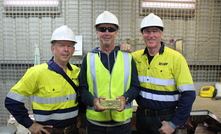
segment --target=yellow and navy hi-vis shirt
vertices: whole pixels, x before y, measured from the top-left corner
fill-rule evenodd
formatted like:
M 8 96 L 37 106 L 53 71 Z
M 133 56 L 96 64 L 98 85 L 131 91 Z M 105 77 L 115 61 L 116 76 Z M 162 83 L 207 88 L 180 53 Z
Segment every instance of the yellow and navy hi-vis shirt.
M 137 100 L 138 105 L 142 108 L 154 110 L 172 109 L 176 109 L 175 117 L 174 117 L 176 121 L 172 122 L 178 125 L 185 123 L 186 118 L 189 116 L 189 112 L 191 111 L 191 107 L 193 102 L 195 98 L 195 89 L 193 83 L 192 77 L 187 63 L 185 59 L 182 54 L 174 50 L 167 47 L 162 44 L 160 51 L 153 58 L 150 63 L 148 60 L 148 56 L 147 49 L 139 50 L 132 54 L 137 66 L 138 74 L 138 78 L 140 83 L 141 89 L 139 96 L 136 100 Z
M 48 68 L 48 63 L 45 63 L 29 68 L 25 74 L 18 82 L 18 83 L 11 88 L 6 98 L 5 103 L 6 107 L 9 111 L 16 119 L 18 122 L 28 128 L 33 123 L 28 116 L 27 110 L 25 109 L 24 104 L 27 98 L 30 98 L 31 104 L 33 111 L 34 117 L 36 121 L 43 125 L 51 125 L 56 128 L 57 127 L 63 128 L 71 125 L 76 122 L 76 118 L 78 114 L 78 103 L 76 103 L 76 93 L 72 86 L 68 83 L 66 79 L 63 78 L 63 76 Z M 76 66 L 68 63 L 67 75 L 73 80 L 76 85 L 79 85 L 78 79 L 77 79 L 80 69 Z

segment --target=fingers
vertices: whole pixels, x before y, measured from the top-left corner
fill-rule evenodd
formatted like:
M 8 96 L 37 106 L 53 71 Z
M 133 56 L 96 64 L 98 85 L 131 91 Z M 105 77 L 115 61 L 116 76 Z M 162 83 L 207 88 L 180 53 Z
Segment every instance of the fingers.
M 102 112 L 106 110 L 108 109 L 104 107 L 103 108 L 100 104 L 100 100 L 102 99 L 105 100 L 106 98 L 102 96 L 101 97 L 95 98 L 94 101 L 94 110 L 97 112 Z M 118 96 L 117 95 L 116 100 L 120 100 L 120 108 L 119 108 L 115 110 L 120 112 L 124 110 L 126 106 L 126 101 L 124 96 Z
M 43 128 L 51 128 L 54 126 L 46 125 L 44 126 L 39 124 L 35 122 L 34 122 L 30 128 L 29 127 L 29 131 L 33 134 L 40 134 L 44 133 L 47 134 L 51 134 L 46 130 Z
M 165 121 L 162 121 L 162 127 L 158 130 L 160 133 L 161 134 L 171 134 L 176 130 L 174 129 L 170 126 L 169 122 Z
M 44 134 L 50 134 L 45 128 L 53 128 L 53 126 L 49 125 L 45 125 L 41 127 L 43 127 L 43 129 L 41 129 L 41 132 L 44 132 Z
M 94 101 L 94 105 L 95 111 L 100 112 L 104 111 L 105 110 L 107 109 L 103 107 L 100 105 L 100 99 L 104 99 L 106 98 L 102 96 L 98 98 L 95 98 Z
M 46 129 L 42 129 L 41 132 L 44 132 L 41 134 L 50 134 Z
M 120 103 L 121 104 L 119 109 L 115 109 L 120 112 L 123 111 L 126 106 L 126 101 L 124 96 L 117 96 L 116 99 L 120 99 L 121 100 Z
M 49 125 L 44 125 L 43 128 L 53 128 L 53 126 Z
M 121 44 L 120 46 L 120 50 L 123 51 L 128 52 L 132 52 L 131 45 L 129 44 Z

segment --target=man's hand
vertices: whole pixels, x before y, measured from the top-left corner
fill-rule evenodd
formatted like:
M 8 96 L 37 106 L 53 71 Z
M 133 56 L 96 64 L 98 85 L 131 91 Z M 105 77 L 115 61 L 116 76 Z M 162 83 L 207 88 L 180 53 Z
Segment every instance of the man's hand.
M 42 133 L 46 134 L 50 134 L 47 130 L 43 129 L 47 127 L 49 128 L 52 128 L 53 126 L 46 125 L 44 126 L 39 124 L 35 122 L 34 122 L 30 128 L 29 126 L 29 131 L 33 134 L 44 134 Z
M 120 46 L 120 50 L 123 51 L 131 53 L 132 52 L 131 45 L 129 44 L 121 44 Z
M 120 102 L 121 104 L 120 109 L 115 109 L 120 112 L 123 111 L 126 106 L 126 98 L 123 96 L 118 96 L 116 97 L 117 101 L 118 99 L 122 100 Z
M 100 99 L 104 99 L 105 101 L 105 97 L 101 96 L 102 97 L 95 98 L 93 102 L 93 103 L 95 110 L 95 111 L 100 112 L 104 111 L 105 110 L 107 109 L 105 108 L 100 105 Z
M 159 130 L 160 134 L 171 134 L 176 130 L 168 123 L 170 122 L 164 121 L 162 122 L 162 126 Z

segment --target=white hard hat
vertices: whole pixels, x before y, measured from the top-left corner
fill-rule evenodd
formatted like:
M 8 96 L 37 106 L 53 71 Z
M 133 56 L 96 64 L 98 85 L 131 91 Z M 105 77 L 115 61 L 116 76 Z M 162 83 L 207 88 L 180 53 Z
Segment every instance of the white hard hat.
M 97 18 L 94 26 L 96 27 L 97 25 L 105 23 L 112 24 L 114 24 L 118 27 L 120 27 L 117 17 L 113 14 L 108 11 L 104 11 L 104 12 L 100 14 Z
M 51 41 L 51 43 L 56 40 L 61 40 L 74 41 L 72 42 L 77 43 L 76 41 L 74 32 L 69 28 L 65 25 L 64 25 L 62 26 L 61 26 L 55 30 L 52 34 Z
M 157 26 L 157 27 L 161 27 L 163 29 L 164 28 L 163 23 L 160 17 L 157 16 L 152 13 L 149 14 L 149 15 L 144 18 L 141 22 L 140 29 L 141 30 L 146 27 Z

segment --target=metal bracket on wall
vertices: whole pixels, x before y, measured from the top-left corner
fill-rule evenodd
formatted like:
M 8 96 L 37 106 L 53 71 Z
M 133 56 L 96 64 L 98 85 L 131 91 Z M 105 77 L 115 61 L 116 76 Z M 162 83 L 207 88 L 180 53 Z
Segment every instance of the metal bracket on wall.
M 175 42 L 174 49 L 183 54 L 183 39 L 177 39 Z

